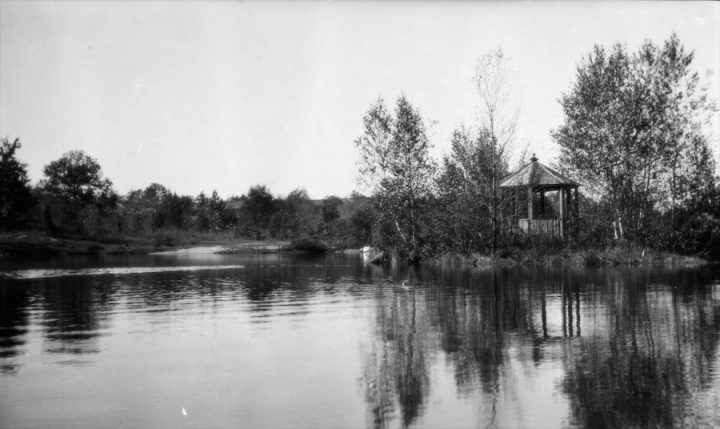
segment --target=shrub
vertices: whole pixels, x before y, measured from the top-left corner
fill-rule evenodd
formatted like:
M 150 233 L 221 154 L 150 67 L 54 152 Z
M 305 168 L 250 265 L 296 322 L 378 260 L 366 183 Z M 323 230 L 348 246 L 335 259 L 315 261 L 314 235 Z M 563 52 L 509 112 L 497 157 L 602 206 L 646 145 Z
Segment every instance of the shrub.
M 287 248 L 287 250 L 301 251 L 311 253 L 322 253 L 327 252 L 328 248 L 326 244 L 319 240 L 314 238 L 307 237 L 302 239 L 293 240 Z

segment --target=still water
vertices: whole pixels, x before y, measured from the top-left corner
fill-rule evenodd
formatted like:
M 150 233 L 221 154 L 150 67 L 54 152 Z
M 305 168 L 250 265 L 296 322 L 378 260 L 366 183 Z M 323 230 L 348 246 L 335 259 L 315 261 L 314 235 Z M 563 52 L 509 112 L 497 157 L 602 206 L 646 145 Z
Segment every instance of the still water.
M 358 255 L 219 255 L 200 251 L 162 255 L 59 258 L 41 261 L 0 260 L 0 428 L 217 428 L 315 428 L 617 427 L 720 426 L 720 270 L 716 268 L 672 270 L 652 268 L 596 269 L 515 269 L 498 271 L 383 268 L 365 264 Z

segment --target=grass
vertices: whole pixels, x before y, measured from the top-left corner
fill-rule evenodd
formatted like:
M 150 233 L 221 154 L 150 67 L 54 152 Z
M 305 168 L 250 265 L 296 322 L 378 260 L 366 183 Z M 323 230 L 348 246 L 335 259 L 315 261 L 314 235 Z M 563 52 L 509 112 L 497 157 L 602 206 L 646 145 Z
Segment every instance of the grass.
M 474 253 L 469 254 L 449 253 L 438 255 L 426 261 L 432 265 L 461 266 L 472 266 L 489 268 L 501 266 L 506 267 L 519 265 L 530 266 L 617 266 L 621 265 L 644 266 L 650 265 L 659 266 L 698 266 L 708 263 L 703 259 L 692 256 L 686 256 L 668 252 L 657 251 L 625 244 L 620 244 L 616 246 L 597 249 L 579 249 L 536 247 L 525 249 L 509 248 L 501 250 L 495 257 L 486 254 Z
M 111 254 L 141 254 L 170 249 L 206 245 L 225 245 L 232 249 L 242 251 L 252 251 L 253 246 L 264 249 L 278 249 L 287 243 L 281 242 L 258 242 L 254 240 L 241 239 L 233 237 L 231 233 L 208 233 L 174 230 L 163 230 L 141 236 L 123 236 L 119 235 L 109 236 L 93 239 L 77 236 L 50 237 L 43 231 L 31 230 L 27 231 L 0 232 L 0 256 L 28 256 L 73 255 Z

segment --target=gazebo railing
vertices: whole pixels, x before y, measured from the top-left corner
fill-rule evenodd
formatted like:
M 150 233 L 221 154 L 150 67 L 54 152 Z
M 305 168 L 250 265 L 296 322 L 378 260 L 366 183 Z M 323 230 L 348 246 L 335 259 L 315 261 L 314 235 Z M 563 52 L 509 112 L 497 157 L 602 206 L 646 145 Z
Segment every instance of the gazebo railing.
M 517 219 L 517 229 L 522 232 L 529 235 L 542 235 L 561 238 L 564 237 L 564 223 L 562 219 L 522 219 Z

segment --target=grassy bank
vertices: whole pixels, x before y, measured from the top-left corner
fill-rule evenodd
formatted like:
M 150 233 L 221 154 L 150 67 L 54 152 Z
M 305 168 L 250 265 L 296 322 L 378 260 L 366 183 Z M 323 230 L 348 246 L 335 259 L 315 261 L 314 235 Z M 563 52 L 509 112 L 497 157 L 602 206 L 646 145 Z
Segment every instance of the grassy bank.
M 275 241 L 261 241 L 233 238 L 231 234 L 223 233 L 199 233 L 183 231 L 164 231 L 140 237 L 128 236 L 107 237 L 96 239 L 91 239 L 80 237 L 51 237 L 40 231 L 24 231 L 0 233 L 0 255 L 5 256 L 30 257 L 35 256 L 70 255 L 125 254 L 141 254 L 199 246 L 219 246 L 226 247 L 225 252 L 229 253 L 277 251 L 287 246 L 289 242 Z
M 41 231 L 6 232 L 0 234 L 0 256 L 32 257 L 60 255 L 140 254 L 204 246 L 218 246 L 223 248 L 216 253 L 230 254 L 235 253 L 272 253 L 285 251 L 309 253 L 321 253 L 331 250 L 322 241 L 310 238 L 291 241 L 263 241 L 235 238 L 229 233 L 203 233 L 167 230 L 140 237 L 128 236 L 110 237 L 94 240 L 78 237 L 51 237 Z M 492 267 L 531 266 L 615 266 L 619 265 L 694 266 L 708 264 L 707 260 L 697 257 L 657 251 L 626 245 L 619 245 L 614 247 L 599 249 L 543 249 L 539 248 L 503 250 L 495 257 L 486 254 L 474 253 L 470 254 L 448 253 L 442 254 L 425 261 L 428 265 Z M 376 257 L 382 254 L 374 251 Z
M 621 265 L 630 266 L 678 266 L 687 267 L 704 265 L 709 262 L 705 259 L 694 256 L 688 256 L 627 246 L 618 246 L 604 249 L 564 249 L 553 251 L 533 249 L 501 252 L 497 257 L 476 253 L 470 254 L 443 254 L 426 261 L 433 265 L 446 265 L 487 267 L 538 266 L 617 266 Z

